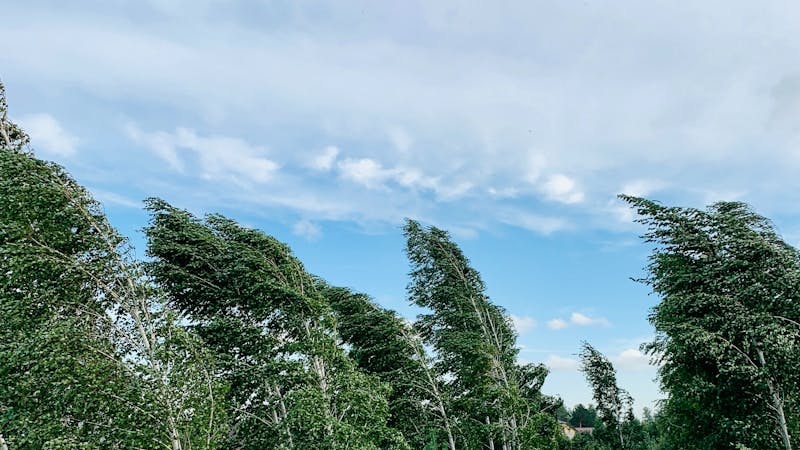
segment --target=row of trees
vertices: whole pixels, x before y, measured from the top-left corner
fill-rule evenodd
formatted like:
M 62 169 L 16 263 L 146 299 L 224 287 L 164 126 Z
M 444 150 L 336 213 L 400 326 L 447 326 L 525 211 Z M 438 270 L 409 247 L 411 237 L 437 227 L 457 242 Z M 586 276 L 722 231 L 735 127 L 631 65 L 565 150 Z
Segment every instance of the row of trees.
M 135 260 L 125 239 L 109 224 L 98 202 L 59 166 L 36 159 L 28 149 L 28 137 L 3 115 L 0 155 L 0 271 L 3 275 L 0 306 L 0 445 L 15 449 L 97 448 L 374 449 L 438 448 L 475 449 L 556 448 L 561 439 L 554 412 L 559 402 L 539 392 L 547 372 L 545 366 L 517 364 L 516 334 L 505 311 L 488 300 L 481 278 L 445 232 L 409 221 L 404 229 L 411 268 L 410 300 L 428 311 L 414 325 L 375 304 L 368 296 L 332 286 L 307 271 L 284 243 L 217 214 L 199 218 L 156 198 L 145 202 L 152 219 L 146 230 L 148 261 Z
M 424 311 L 413 324 L 376 304 L 369 296 L 332 285 L 307 271 L 285 243 L 219 215 L 199 217 L 159 199 L 148 199 L 147 261 L 136 260 L 125 238 L 110 225 L 97 201 L 59 166 L 34 158 L 26 134 L 9 120 L 0 85 L 0 418 L 0 450 L 33 449 L 448 449 L 790 449 L 798 430 L 798 335 L 800 331 L 800 253 L 779 238 L 770 223 L 741 203 L 719 203 L 705 210 L 666 207 L 645 199 L 626 197 L 647 228 L 645 240 L 655 245 L 645 282 L 662 298 L 649 317 L 658 334 L 645 348 L 660 365 L 660 381 L 666 396 L 657 415 L 640 421 L 633 416 L 631 396 L 617 384 L 615 371 L 608 359 L 586 342 L 580 350 L 581 367 L 594 393 L 595 407 L 574 410 L 571 418 L 593 416 L 594 434 L 564 439 L 557 418 L 566 419 L 561 402 L 540 392 L 548 370 L 542 364 L 519 364 L 516 333 L 506 312 L 488 299 L 482 278 L 445 231 L 407 220 L 404 230 L 410 267 L 409 300 Z

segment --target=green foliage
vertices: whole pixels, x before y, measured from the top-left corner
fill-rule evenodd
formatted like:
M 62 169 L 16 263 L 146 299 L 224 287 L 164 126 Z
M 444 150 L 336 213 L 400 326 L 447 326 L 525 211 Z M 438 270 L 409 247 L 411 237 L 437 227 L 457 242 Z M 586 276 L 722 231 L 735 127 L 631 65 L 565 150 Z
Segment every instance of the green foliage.
M 139 382 L 118 364 L 117 349 L 107 337 L 104 322 L 97 320 L 113 302 L 103 295 L 102 286 L 116 283 L 112 268 L 117 255 L 107 243 L 118 244 L 122 238 L 104 233 L 95 226 L 106 223 L 97 203 L 58 166 L 37 160 L 14 147 L 0 149 L 0 273 L 4 274 L 0 288 L 0 377 L 0 425 L 11 448 L 41 448 L 55 439 L 67 439 L 83 445 L 117 447 L 128 445 L 151 446 L 155 437 L 150 430 L 135 425 L 128 419 L 134 413 L 130 407 L 142 394 Z
M 149 271 L 168 292 L 173 306 L 189 317 L 197 331 L 220 358 L 222 365 L 218 375 L 228 381 L 230 388 L 226 401 L 234 419 L 229 436 L 228 446 L 245 449 L 298 448 L 338 449 L 348 445 L 354 448 L 404 448 L 405 444 L 399 433 L 386 425 L 389 413 L 387 398 L 390 388 L 376 377 L 361 372 L 338 344 L 335 317 L 316 278 L 308 274 L 286 245 L 259 231 L 245 228 L 219 215 L 210 215 L 203 221 L 160 200 L 150 199 L 146 206 L 152 214 L 152 223 L 146 230 L 149 242 L 148 252 L 153 258 Z
M 126 256 L 125 240 L 109 225 L 98 203 L 59 166 L 38 160 L 23 148 L 28 141 L 12 123 L 0 122 L 4 144 L 0 151 L 0 273 L 4 273 L 0 290 L 0 385 L 0 438 L 13 448 L 192 448 L 198 449 L 214 447 L 222 431 L 219 425 L 223 412 L 212 401 L 220 387 L 207 370 L 215 364 L 194 336 L 178 325 L 180 318 L 163 308 L 156 288 L 147 282 L 137 264 Z M 6 137 L 15 138 L 9 146 Z
M 649 275 L 643 280 L 662 298 L 649 317 L 657 332 L 656 339 L 645 348 L 661 362 L 660 377 L 662 388 L 668 395 L 661 412 L 664 419 L 663 448 L 734 448 L 742 446 L 764 449 L 790 448 L 790 435 L 798 429 L 797 405 L 798 379 L 795 368 L 800 361 L 797 335 L 800 330 L 800 303 L 796 300 L 800 287 L 800 259 L 797 251 L 779 237 L 768 220 L 756 214 L 742 203 L 728 202 L 714 204 L 705 211 L 689 208 L 667 207 L 645 199 L 623 196 L 635 209 L 648 229 L 643 239 L 656 245 L 648 265 Z
M 581 369 L 592 389 L 594 399 L 597 403 L 597 410 L 599 421 L 594 421 L 595 428 L 593 434 L 593 438 L 599 444 L 612 448 L 638 450 L 647 448 L 649 439 L 640 422 L 635 418 L 632 410 L 633 400 L 629 393 L 618 386 L 616 378 L 616 371 L 610 361 L 601 353 L 589 344 L 584 342 L 580 353 Z
M 322 285 L 322 291 L 335 313 L 340 336 L 349 349 L 348 354 L 364 372 L 377 376 L 392 388 L 388 398 L 390 414 L 388 425 L 401 432 L 412 448 L 436 447 L 439 440 L 447 441 L 446 431 L 442 429 L 441 419 L 435 408 L 437 400 L 431 392 L 427 375 L 430 370 L 429 363 L 410 325 L 393 311 L 380 308 L 367 295 L 354 293 L 347 289 Z
M 574 427 L 594 427 L 597 417 L 597 412 L 594 406 L 590 405 L 587 407 L 582 404 L 578 404 L 573 410 L 571 415 L 569 417 L 568 423 Z
M 620 432 L 618 441 L 621 447 L 624 447 L 624 436 L 621 432 L 624 423 L 634 419 L 632 410 L 633 400 L 629 393 L 618 386 L 614 367 L 608 359 L 588 343 L 583 342 L 580 354 L 581 369 L 592 389 L 594 399 L 597 403 L 597 410 L 599 417 L 611 432 Z
M 420 315 L 415 326 L 424 341 L 434 349 L 436 360 L 434 368 L 438 380 L 442 380 L 445 401 L 451 427 L 458 429 L 457 446 L 465 448 L 481 448 L 488 446 L 512 449 L 549 445 L 544 442 L 555 442 L 558 432 L 553 415 L 557 407 L 556 402 L 543 397 L 539 390 L 548 371 L 542 366 L 530 365 L 521 367 L 517 365 L 516 334 L 505 311 L 491 302 L 485 294 L 485 286 L 478 273 L 445 231 L 432 227 L 426 230 L 416 222 L 408 221 L 404 229 L 407 240 L 406 250 L 412 269 L 408 290 L 411 302 L 432 312 Z

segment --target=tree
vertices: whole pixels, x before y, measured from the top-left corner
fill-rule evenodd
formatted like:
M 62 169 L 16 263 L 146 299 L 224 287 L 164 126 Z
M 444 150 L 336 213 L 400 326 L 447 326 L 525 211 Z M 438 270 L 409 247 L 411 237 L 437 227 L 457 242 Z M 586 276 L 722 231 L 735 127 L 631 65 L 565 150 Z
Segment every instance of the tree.
M 634 420 L 632 409 L 633 399 L 626 391 L 618 386 L 614 367 L 608 359 L 588 343 L 583 342 L 580 354 L 581 370 L 584 374 L 592 390 L 594 399 L 597 404 L 597 411 L 598 415 L 610 434 L 615 436 L 615 445 L 618 444 L 620 449 L 633 448 L 632 444 L 625 432 L 626 424 Z
M 124 398 L 126 403 L 134 402 L 140 394 L 132 377 L 102 354 L 115 354 L 113 343 L 104 336 L 104 326 L 93 319 L 107 308 L 97 281 L 112 283 L 114 255 L 107 250 L 105 239 L 91 224 L 105 220 L 91 196 L 58 166 L 35 159 L 26 148 L 28 139 L 20 129 L 6 121 L 5 100 L 1 94 L 2 108 L 0 163 L 0 271 L 3 275 L 0 290 L 0 342 L 0 433 L 12 448 L 42 448 L 55 439 L 65 439 L 99 445 L 103 442 L 121 447 L 123 441 L 152 445 L 152 437 L 146 429 L 131 427 L 125 416 L 130 412 L 113 397 Z
M 367 295 L 354 293 L 348 289 L 323 286 L 322 291 L 336 315 L 337 329 L 352 358 L 364 372 L 378 377 L 392 388 L 388 398 L 390 415 L 389 426 L 401 431 L 412 448 L 421 448 L 427 445 L 437 446 L 436 441 L 452 443 L 453 439 L 448 416 L 445 408 L 446 400 L 441 397 L 442 387 L 431 373 L 433 369 L 422 345 L 412 326 L 393 311 L 382 308 L 373 302 Z
M 662 363 L 659 371 L 662 388 L 668 395 L 661 412 L 667 425 L 664 436 L 667 448 L 736 448 L 791 449 L 791 435 L 798 432 L 798 379 L 795 368 L 800 361 L 800 349 L 797 338 L 800 331 L 800 258 L 797 251 L 782 240 L 769 221 L 740 202 L 719 202 L 703 210 L 665 206 L 642 198 L 622 196 L 638 213 L 640 222 L 646 226 L 645 241 L 656 245 L 650 258 L 647 277 L 643 279 L 662 300 L 652 310 L 650 320 L 657 332 L 656 339 L 644 348 Z
M 192 336 L 177 326 L 178 320 L 158 302 L 157 290 L 145 280 L 137 265 L 125 255 L 125 241 L 108 223 L 97 201 L 59 166 L 36 159 L 26 148 L 28 141 L 20 129 L 6 122 L 4 110 L 0 130 L 0 269 L 4 275 L 0 291 L 0 367 L 0 424 L 13 448 L 124 448 L 135 447 L 181 449 L 184 443 L 195 448 L 213 448 L 215 424 L 208 416 L 213 414 L 213 395 L 216 384 L 204 369 L 213 363 L 199 350 Z
M 556 409 L 556 417 L 559 422 L 564 422 L 569 423 L 570 419 L 572 415 L 572 411 L 571 411 L 562 404 Z
M 259 231 L 243 227 L 220 215 L 211 215 L 202 220 L 157 198 L 146 202 L 153 219 L 147 230 L 148 252 L 153 258 L 149 271 L 169 293 L 171 304 L 189 318 L 198 332 L 224 363 L 219 374 L 231 384 L 227 402 L 233 421 L 228 445 L 233 448 L 254 449 L 281 448 L 311 448 L 328 449 L 351 448 L 405 448 L 406 444 L 398 432 L 387 427 L 389 387 L 376 378 L 360 371 L 339 345 L 334 316 L 316 278 L 307 272 L 286 245 Z
M 406 252 L 412 267 L 409 295 L 413 303 L 432 312 L 420 315 L 415 326 L 423 340 L 435 351 L 435 369 L 437 378 L 443 380 L 452 420 L 458 433 L 456 445 L 466 448 L 494 448 L 513 449 L 554 445 L 559 432 L 554 416 L 558 404 L 543 397 L 539 391 L 547 372 L 543 366 L 530 365 L 521 367 L 516 364 L 516 334 L 505 311 L 489 301 L 485 293 L 485 286 L 478 273 L 445 231 L 432 227 L 426 230 L 416 222 L 408 220 L 404 229 L 407 240 Z
M 590 404 L 588 408 L 582 404 L 578 404 L 574 409 L 569 419 L 569 425 L 576 427 L 592 427 L 594 426 L 597 415 L 596 409 Z

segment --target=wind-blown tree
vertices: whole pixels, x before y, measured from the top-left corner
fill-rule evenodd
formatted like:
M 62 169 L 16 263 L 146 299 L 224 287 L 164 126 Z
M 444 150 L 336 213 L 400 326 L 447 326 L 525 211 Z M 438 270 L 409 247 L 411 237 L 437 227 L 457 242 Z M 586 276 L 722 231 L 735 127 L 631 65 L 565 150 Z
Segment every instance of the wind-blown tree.
M 127 442 L 151 445 L 151 436 L 143 429 L 131 427 L 126 418 L 125 408 L 120 408 L 112 396 L 117 395 L 131 401 L 139 395 L 131 380 L 118 365 L 102 356 L 100 352 L 115 353 L 112 343 L 105 338 L 91 315 L 102 313 L 104 308 L 93 276 L 100 276 L 107 280 L 113 255 L 108 253 L 102 238 L 85 218 L 84 211 L 103 221 L 96 204 L 60 167 L 37 160 L 25 149 L 28 139 L 21 130 L 6 120 L 4 96 L 3 101 L 0 149 L 0 271 L 3 275 L 0 287 L 0 404 L 0 433 L 12 448 L 41 448 L 62 443 L 100 445 L 104 442 L 113 448 Z M 84 267 L 92 267 L 93 274 L 86 273 L 77 266 L 78 261 Z M 65 196 L 64 185 L 73 191 Z M 78 314 L 89 310 L 93 314 Z
M 634 433 L 640 431 L 632 410 L 633 400 L 629 393 L 617 385 L 616 371 L 610 361 L 601 353 L 588 343 L 584 342 L 579 354 L 580 360 L 580 369 L 584 374 L 592 390 L 594 399 L 597 404 L 596 411 L 604 426 L 603 430 L 595 435 L 597 439 L 613 448 L 624 449 L 638 449 L 642 447 L 644 438 L 643 433 Z
M 323 291 L 336 315 L 338 332 L 349 349 L 349 354 L 364 372 L 375 375 L 391 386 L 392 391 L 388 398 L 390 414 L 389 425 L 402 432 L 412 448 L 422 448 L 432 442 L 447 442 L 450 446 L 454 445 L 453 431 L 450 424 L 441 382 L 433 375 L 430 360 L 412 326 L 393 311 L 382 308 L 373 302 L 367 295 L 355 293 L 345 288 L 325 287 Z
M 649 275 L 644 280 L 662 300 L 651 311 L 650 320 L 657 332 L 655 340 L 646 346 L 646 350 L 662 362 L 659 372 L 662 389 L 668 394 L 660 413 L 665 425 L 663 436 L 666 448 L 727 448 L 792 449 L 791 437 L 798 433 L 798 383 L 797 368 L 800 361 L 800 258 L 798 251 L 784 242 L 767 219 L 755 213 L 745 203 L 719 202 L 705 209 L 669 207 L 641 198 L 621 196 L 636 210 L 647 229 L 644 240 L 656 246 L 650 258 Z
M 154 258 L 149 271 L 169 293 L 172 304 L 191 319 L 197 331 L 219 356 L 223 365 L 219 375 L 225 377 L 231 385 L 226 405 L 233 419 L 228 444 L 231 448 L 252 449 L 282 449 L 407 448 L 400 434 L 386 425 L 389 412 L 386 397 L 390 388 L 375 377 L 362 373 L 338 344 L 334 315 L 321 291 L 319 281 L 308 273 L 286 245 L 259 231 L 243 227 L 219 215 L 211 215 L 201 220 L 160 200 L 152 199 L 146 203 L 153 219 L 146 231 L 149 243 L 148 252 Z
M 424 340 L 435 352 L 435 373 L 444 383 L 445 397 L 449 399 L 450 419 L 458 432 L 453 447 L 502 449 L 539 448 L 556 445 L 557 426 L 554 416 L 557 404 L 542 396 L 539 390 L 547 372 L 544 367 L 531 365 L 521 367 L 517 365 L 516 334 L 508 316 L 503 309 L 491 303 L 485 293 L 485 286 L 478 273 L 445 231 L 433 227 L 426 229 L 410 219 L 403 228 L 407 239 L 406 252 L 411 264 L 411 282 L 408 288 L 410 299 L 416 305 L 428 309 L 430 313 L 420 315 L 415 326 Z
M 155 309 L 153 292 L 122 253 L 124 241 L 108 223 L 98 203 L 59 166 L 36 159 L 26 150 L 27 138 L 21 130 L 8 122 L 3 110 L 0 125 L 0 271 L 4 275 L 0 287 L 0 391 L 0 436 L 13 448 L 162 448 L 180 450 L 182 443 L 195 443 L 194 448 L 212 447 L 213 434 L 203 433 L 202 441 L 195 431 L 206 425 L 188 425 L 210 411 L 203 406 L 208 394 L 198 399 L 195 382 L 209 364 L 192 345 L 192 340 L 165 314 Z M 213 382 L 203 378 L 202 387 L 214 386 Z M 142 342 L 149 344 L 143 352 Z

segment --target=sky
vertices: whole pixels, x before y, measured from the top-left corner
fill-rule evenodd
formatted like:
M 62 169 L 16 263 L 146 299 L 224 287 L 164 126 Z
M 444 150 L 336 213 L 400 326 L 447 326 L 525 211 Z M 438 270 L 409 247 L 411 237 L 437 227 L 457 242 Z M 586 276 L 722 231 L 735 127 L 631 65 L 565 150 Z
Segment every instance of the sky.
M 546 363 L 552 370 L 543 390 L 561 396 L 569 406 L 592 401 L 575 357 L 583 340 L 603 351 L 617 367 L 619 380 L 643 408 L 661 398 L 654 368 L 638 346 L 654 337 L 646 316 L 658 299 L 633 279 L 643 275 L 650 249 L 639 237 L 643 230 L 616 194 L 629 193 L 676 205 L 700 207 L 722 199 L 744 201 L 772 220 L 789 243 L 800 244 L 800 57 L 800 3 L 787 1 L 501 1 L 302 1 L 30 0 L 4 4 L 0 41 L 0 77 L 6 85 L 11 117 L 31 135 L 36 155 L 62 164 L 103 203 L 110 218 L 144 256 L 142 199 L 155 196 L 200 215 L 218 212 L 286 241 L 311 271 L 331 282 L 370 294 L 381 304 L 411 318 L 418 312 L 406 301 L 408 271 L 401 229 L 405 217 L 447 229 L 483 276 L 491 300 L 507 309 L 518 328 L 521 360 Z

